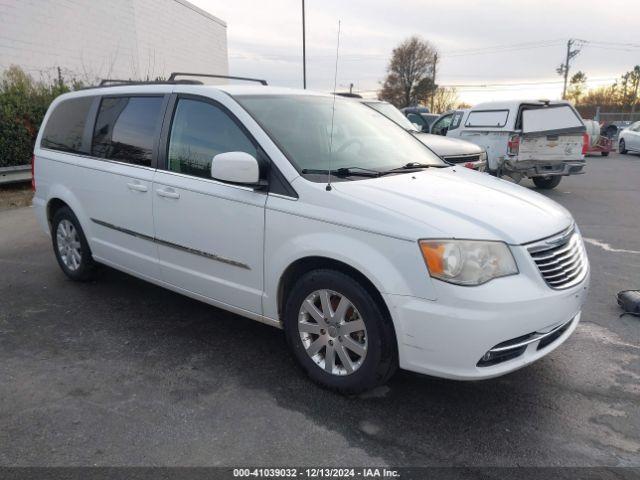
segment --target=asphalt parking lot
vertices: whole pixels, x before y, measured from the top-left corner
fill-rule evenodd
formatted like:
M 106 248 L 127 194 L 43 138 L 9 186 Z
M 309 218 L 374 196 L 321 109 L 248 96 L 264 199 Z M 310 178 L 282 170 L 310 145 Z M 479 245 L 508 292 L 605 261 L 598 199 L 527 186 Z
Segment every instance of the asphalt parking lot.
M 566 178 L 555 191 L 544 193 L 572 211 L 584 235 L 592 268 L 591 290 L 580 326 L 566 344 L 534 365 L 498 379 L 469 383 L 448 381 L 401 372 L 386 386 L 352 399 L 319 389 L 305 378 L 288 352 L 282 332 L 197 302 L 112 270 L 105 270 L 98 281 L 80 285 L 67 280 L 57 266 L 47 237 L 38 229 L 30 207 L 0 210 L 0 465 L 264 465 L 325 465 L 588 466 L 640 466 L 640 317 L 620 317 L 614 294 L 623 289 L 640 288 L 640 156 L 612 154 L 609 158 L 589 157 L 586 175 Z

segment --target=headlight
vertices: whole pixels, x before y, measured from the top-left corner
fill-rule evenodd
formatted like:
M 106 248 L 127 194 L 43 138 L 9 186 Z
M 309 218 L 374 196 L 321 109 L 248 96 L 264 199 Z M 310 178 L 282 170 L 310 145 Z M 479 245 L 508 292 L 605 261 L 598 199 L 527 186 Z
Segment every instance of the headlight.
M 483 284 L 492 279 L 518 273 L 516 263 L 508 246 L 504 242 L 490 241 L 456 240 L 421 240 L 419 244 L 426 264 L 431 276 L 450 283 L 469 286 Z
M 487 152 L 483 150 L 480 154 L 479 159 L 482 161 L 487 161 Z

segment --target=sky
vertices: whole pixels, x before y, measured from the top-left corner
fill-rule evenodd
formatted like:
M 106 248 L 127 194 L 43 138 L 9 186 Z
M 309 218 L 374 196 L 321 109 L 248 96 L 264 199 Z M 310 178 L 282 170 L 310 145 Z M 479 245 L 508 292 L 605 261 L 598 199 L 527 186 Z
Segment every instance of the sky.
M 365 96 L 374 97 L 385 77 L 387 65 L 393 48 L 408 37 L 415 34 L 432 43 L 440 53 L 436 84 L 457 87 L 460 100 L 472 104 L 484 101 L 524 98 L 560 98 L 562 91 L 562 79 L 555 70 L 564 61 L 567 39 L 572 38 L 587 41 L 579 44 L 581 50 L 571 63 L 571 72 L 581 70 L 586 73 L 590 87 L 608 84 L 640 62 L 640 0 L 617 0 L 613 2 L 598 0 L 404 0 L 400 1 L 362 0 L 306 0 L 307 87 L 315 90 L 333 91 L 339 20 L 341 25 L 337 81 L 338 90 L 347 90 L 350 83 Z M 272 85 L 302 88 L 302 43 L 301 0 L 189 0 L 194 4 L 227 22 L 230 75 L 265 78 Z

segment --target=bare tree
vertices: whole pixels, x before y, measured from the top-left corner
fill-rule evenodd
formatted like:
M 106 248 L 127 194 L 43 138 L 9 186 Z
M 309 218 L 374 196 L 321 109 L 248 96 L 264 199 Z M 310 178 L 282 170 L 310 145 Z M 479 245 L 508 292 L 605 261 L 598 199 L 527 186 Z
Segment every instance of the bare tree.
M 445 87 L 438 87 L 433 97 L 433 112 L 440 113 L 445 112 L 454 108 L 459 104 L 459 100 L 457 91 L 454 87 L 449 88 Z
M 581 71 L 577 71 L 571 78 L 569 82 L 569 88 L 566 95 L 567 99 L 572 101 L 573 103 L 578 104 L 582 96 L 584 95 L 586 88 L 587 77 L 585 73 Z
M 416 36 L 412 36 L 403 42 L 393 50 L 391 59 L 387 69 L 388 73 L 379 95 L 380 99 L 388 101 L 398 107 L 404 107 L 426 101 L 434 92 L 436 87 L 433 74 L 437 65 L 437 50 L 428 42 Z

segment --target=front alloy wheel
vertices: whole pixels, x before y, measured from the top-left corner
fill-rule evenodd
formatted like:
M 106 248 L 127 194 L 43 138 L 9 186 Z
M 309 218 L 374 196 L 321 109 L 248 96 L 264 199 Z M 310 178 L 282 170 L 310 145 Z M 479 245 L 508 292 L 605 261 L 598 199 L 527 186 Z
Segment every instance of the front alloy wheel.
M 328 373 L 334 375 L 350 375 L 361 367 L 367 355 L 367 331 L 365 323 L 357 309 L 347 297 L 331 290 L 324 289 L 312 292 L 303 302 L 299 312 L 298 326 L 299 336 L 308 356 L 312 359 L 314 363 Z
M 358 393 L 384 383 L 396 371 L 398 364 L 397 342 L 391 319 L 381 298 L 372 287 L 343 272 L 330 269 L 318 269 L 306 273 L 296 280 L 288 293 L 283 313 L 283 322 L 287 341 L 296 359 L 312 380 L 325 387 L 347 394 Z

